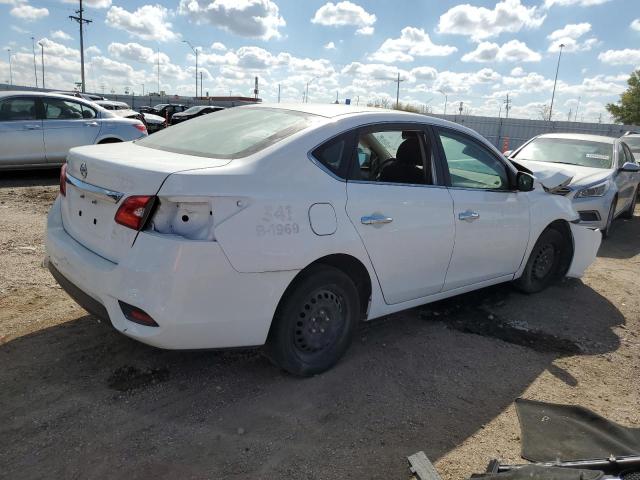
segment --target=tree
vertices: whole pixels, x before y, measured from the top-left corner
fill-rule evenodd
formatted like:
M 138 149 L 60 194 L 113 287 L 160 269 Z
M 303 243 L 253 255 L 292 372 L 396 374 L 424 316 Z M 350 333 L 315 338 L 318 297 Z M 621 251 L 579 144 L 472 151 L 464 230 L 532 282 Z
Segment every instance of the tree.
M 640 70 L 635 70 L 627 81 L 629 88 L 621 94 L 618 104 L 607 104 L 606 109 L 612 116 L 615 122 L 630 125 L 640 125 Z

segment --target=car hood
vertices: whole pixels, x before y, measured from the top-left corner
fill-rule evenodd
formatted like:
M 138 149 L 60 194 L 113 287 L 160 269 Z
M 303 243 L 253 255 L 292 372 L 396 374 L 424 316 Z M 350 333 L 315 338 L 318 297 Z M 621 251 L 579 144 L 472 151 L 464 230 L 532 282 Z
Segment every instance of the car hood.
M 131 109 L 127 109 L 123 110 L 111 110 L 110 112 L 114 114 L 114 115 L 118 117 L 125 118 L 139 115 L 139 113 Z
M 516 161 L 532 171 L 533 171 L 537 179 L 546 186 L 548 186 L 540 179 L 545 178 L 549 178 L 560 173 L 565 176 L 571 177 L 569 184 L 573 186 L 582 186 L 591 184 L 605 179 L 611 175 L 611 170 L 598 168 L 580 166 L 564 164 L 556 164 L 548 162 L 542 162 L 514 159 Z
M 164 123 L 165 119 L 161 116 L 149 113 L 143 113 L 142 115 L 144 116 L 145 120 L 146 121 L 150 123 Z

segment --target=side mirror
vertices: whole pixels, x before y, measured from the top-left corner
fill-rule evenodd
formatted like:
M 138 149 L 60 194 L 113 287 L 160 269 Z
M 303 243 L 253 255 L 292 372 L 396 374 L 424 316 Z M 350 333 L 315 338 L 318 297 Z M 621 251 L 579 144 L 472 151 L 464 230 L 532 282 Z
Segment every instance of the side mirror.
M 513 152 L 513 150 L 507 150 L 502 154 L 506 157 L 509 158 L 510 156 Z
M 526 192 L 534 190 L 534 182 L 535 180 L 533 176 L 525 172 L 518 172 L 516 177 L 517 189 L 519 191 Z
M 627 162 L 623 164 L 623 165 L 620 169 L 620 171 L 626 172 L 630 172 L 634 173 L 640 171 L 640 167 L 638 164 L 631 162 Z

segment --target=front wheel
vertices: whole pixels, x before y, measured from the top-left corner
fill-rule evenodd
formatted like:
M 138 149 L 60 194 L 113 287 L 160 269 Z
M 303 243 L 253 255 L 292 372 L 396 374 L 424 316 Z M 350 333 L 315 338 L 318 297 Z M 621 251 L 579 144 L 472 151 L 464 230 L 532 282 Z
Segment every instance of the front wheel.
M 602 235 L 603 239 L 608 238 L 611 234 L 613 222 L 615 214 L 615 210 L 617 201 L 617 196 L 612 202 L 608 214 L 607 219 L 604 230 L 602 230 Z
M 324 372 L 336 364 L 349 346 L 360 317 L 360 304 L 358 291 L 353 281 L 339 269 L 330 266 L 318 265 L 307 270 L 286 293 L 277 309 L 266 345 L 267 356 L 278 366 L 295 375 L 308 376 Z
M 540 236 L 533 248 L 521 277 L 514 282 L 515 286 L 522 291 L 526 293 L 536 293 L 546 288 L 554 282 L 559 279 L 562 274 L 570 247 L 570 240 L 557 229 L 550 227 L 545 230 Z
M 637 198 L 640 187 L 640 186 L 634 190 L 629 207 L 627 208 L 621 216 L 624 218 L 628 219 L 632 219 L 634 215 L 635 208 L 637 203 Z

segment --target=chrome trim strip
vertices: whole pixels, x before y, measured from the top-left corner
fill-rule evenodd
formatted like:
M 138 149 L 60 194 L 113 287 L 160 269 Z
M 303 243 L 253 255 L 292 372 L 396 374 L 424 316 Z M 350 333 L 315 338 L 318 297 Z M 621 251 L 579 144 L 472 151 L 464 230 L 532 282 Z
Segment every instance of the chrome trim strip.
M 124 195 L 124 193 L 114 191 L 102 188 L 82 181 L 77 178 L 67 174 L 66 179 L 67 182 L 80 190 L 86 193 L 117 204 Z

